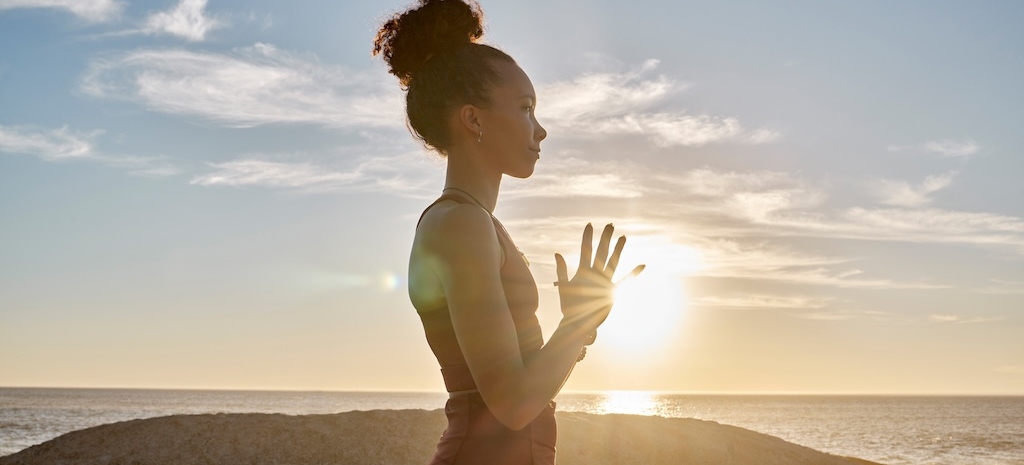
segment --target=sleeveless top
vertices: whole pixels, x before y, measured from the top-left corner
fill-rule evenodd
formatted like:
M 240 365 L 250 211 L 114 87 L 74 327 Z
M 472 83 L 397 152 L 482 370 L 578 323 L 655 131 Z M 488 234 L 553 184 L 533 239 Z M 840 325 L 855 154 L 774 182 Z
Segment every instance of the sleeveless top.
M 536 315 L 538 304 L 538 294 L 536 285 L 525 258 L 517 248 L 499 221 L 492 214 L 491 216 L 503 256 L 499 271 L 508 308 L 514 324 L 524 364 L 543 346 L 543 339 L 540 325 Z M 447 392 L 473 390 L 477 388 L 456 337 L 446 300 L 432 305 L 419 301 L 410 293 L 412 302 L 422 322 L 427 340 L 440 365 Z M 445 193 L 423 211 L 420 222 L 430 208 L 446 199 L 463 204 L 479 205 L 474 201 L 456 193 Z

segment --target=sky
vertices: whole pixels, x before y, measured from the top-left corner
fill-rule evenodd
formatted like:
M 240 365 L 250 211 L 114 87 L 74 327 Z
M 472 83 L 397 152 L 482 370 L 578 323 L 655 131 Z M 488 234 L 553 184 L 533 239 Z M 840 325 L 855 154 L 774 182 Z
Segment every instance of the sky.
M 559 321 L 553 254 L 561 251 L 572 264 L 584 224 L 613 222 L 629 238 L 621 268 L 645 263 L 645 273 L 619 287 L 616 307 L 564 389 L 571 391 L 629 390 L 728 393 L 1024 394 L 1024 130 L 1024 34 L 1021 2 L 598 1 L 484 0 L 485 41 L 510 53 L 530 76 L 538 92 L 537 117 L 549 132 L 535 174 L 527 180 L 505 178 L 496 212 L 529 260 L 542 297 L 538 315 L 548 336 Z M 415 143 L 405 127 L 401 89 L 370 48 L 378 24 L 409 4 L 395 1 L 246 1 L 0 0 L 0 386 L 407 391 L 442 391 L 443 382 L 406 292 L 405 272 L 416 219 L 444 185 L 444 160 Z

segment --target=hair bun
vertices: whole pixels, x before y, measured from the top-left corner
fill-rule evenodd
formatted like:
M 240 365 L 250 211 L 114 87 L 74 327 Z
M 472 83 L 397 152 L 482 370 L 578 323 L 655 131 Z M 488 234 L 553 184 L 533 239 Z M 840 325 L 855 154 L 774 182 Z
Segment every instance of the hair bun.
M 400 83 L 404 86 L 408 86 L 413 77 L 431 57 L 476 41 L 483 35 L 483 14 L 475 0 L 419 0 L 417 6 L 402 13 L 396 14 L 383 24 L 374 40 L 373 55 L 381 54 L 390 67 L 390 72 L 399 78 Z

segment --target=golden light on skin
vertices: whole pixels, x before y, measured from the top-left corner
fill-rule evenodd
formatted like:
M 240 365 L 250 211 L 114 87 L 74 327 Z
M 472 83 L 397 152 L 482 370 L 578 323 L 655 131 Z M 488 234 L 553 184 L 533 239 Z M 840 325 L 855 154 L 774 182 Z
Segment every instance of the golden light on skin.
M 700 252 L 692 247 L 671 243 L 659 237 L 640 237 L 635 240 L 630 237 L 630 262 L 645 263 L 647 267 L 639 276 L 622 282 L 616 289 L 614 307 L 608 319 L 598 331 L 598 337 L 602 346 L 607 346 L 614 349 L 614 353 L 629 357 L 649 352 L 663 346 L 673 337 L 677 336 L 680 321 L 684 318 L 689 304 L 684 283 L 685 276 L 701 270 L 704 265 Z M 630 270 L 630 266 L 623 266 L 622 270 Z

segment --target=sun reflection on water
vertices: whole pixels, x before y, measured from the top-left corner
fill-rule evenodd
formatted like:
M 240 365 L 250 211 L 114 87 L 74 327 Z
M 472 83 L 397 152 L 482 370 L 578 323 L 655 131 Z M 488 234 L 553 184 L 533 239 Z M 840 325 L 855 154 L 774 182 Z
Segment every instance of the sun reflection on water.
M 659 414 L 660 408 L 660 403 L 657 397 L 658 392 L 650 391 L 606 391 L 603 398 L 597 407 L 595 413 L 606 414 L 612 413 L 621 414 L 646 415 L 650 416 Z

